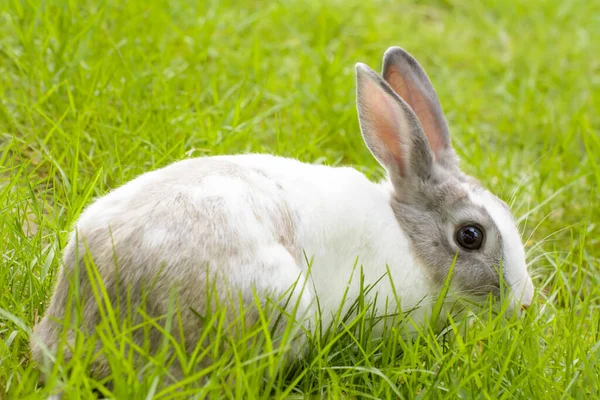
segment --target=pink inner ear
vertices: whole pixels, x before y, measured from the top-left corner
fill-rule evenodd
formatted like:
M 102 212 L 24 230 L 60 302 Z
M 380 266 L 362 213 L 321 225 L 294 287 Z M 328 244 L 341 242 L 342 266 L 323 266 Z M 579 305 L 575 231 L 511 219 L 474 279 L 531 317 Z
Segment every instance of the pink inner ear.
M 367 100 L 363 104 L 364 115 L 368 122 L 370 128 L 367 135 L 376 137 L 368 138 L 372 146 L 376 148 L 378 154 L 389 167 L 393 165 L 403 176 L 405 168 L 405 150 L 402 141 L 402 131 L 403 115 L 396 100 L 388 94 L 375 82 L 371 81 L 366 83 L 364 90 L 364 98 Z
M 385 78 L 388 83 L 400 97 L 406 101 L 416 114 L 422 126 L 436 160 L 440 154 L 447 146 L 445 135 L 443 130 L 444 122 L 439 120 L 439 116 L 433 109 L 431 100 L 426 97 L 425 91 L 418 87 L 413 80 L 405 79 L 401 73 L 394 68 L 390 68 L 389 72 Z

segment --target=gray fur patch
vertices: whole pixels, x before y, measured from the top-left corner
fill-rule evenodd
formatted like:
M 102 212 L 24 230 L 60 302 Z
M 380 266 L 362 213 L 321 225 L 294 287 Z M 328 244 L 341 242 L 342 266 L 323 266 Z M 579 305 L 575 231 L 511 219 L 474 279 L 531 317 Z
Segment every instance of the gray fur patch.
M 95 331 L 102 318 L 98 303 L 92 294 L 96 277 L 87 273 L 86 264 L 98 275 L 114 308 L 121 311 L 120 319 L 133 318 L 132 325 L 143 323 L 143 317 L 136 310 L 143 309 L 149 317 L 163 322 L 173 295 L 180 304 L 181 322 L 173 325 L 173 337 L 185 337 L 185 345 L 191 353 L 204 328 L 196 313 L 203 314 L 216 308 L 214 302 L 209 302 L 210 286 L 221 303 L 228 303 L 228 322 L 235 321 L 239 299 L 230 297 L 240 290 L 244 295 L 243 304 L 251 305 L 255 302 L 252 289 L 243 285 L 254 284 L 266 301 L 273 288 L 246 279 L 238 280 L 232 270 L 246 269 L 249 275 L 257 271 L 263 274 L 275 271 L 284 263 L 293 264 L 298 257 L 295 234 L 296 218 L 277 183 L 257 171 L 227 161 L 210 159 L 190 159 L 168 166 L 158 174 L 141 177 L 135 185 L 138 194 L 122 196 L 118 189 L 101 199 L 100 215 L 84 212 L 64 252 L 63 266 L 54 295 L 43 319 L 35 327 L 31 345 L 34 359 L 41 363 L 46 358 L 38 340 L 53 353 L 57 351 L 68 299 L 75 291 L 75 283 L 79 286 L 78 295 L 83 305 L 81 325 L 70 325 L 89 334 Z M 237 216 L 242 214 L 256 219 L 272 236 L 272 244 L 284 247 L 281 258 L 261 258 L 253 244 L 254 238 L 241 233 Z M 228 204 L 231 199 L 208 191 L 209 179 L 235 178 L 240 187 L 259 187 L 265 190 L 242 190 L 245 201 Z M 164 335 L 157 329 L 151 327 L 147 333 L 151 346 L 159 346 Z M 100 358 L 94 364 L 94 375 L 101 378 L 109 373 L 106 361 Z M 246 324 L 258 322 L 255 309 L 244 315 Z M 134 339 L 141 347 L 146 333 L 142 330 L 134 334 Z M 74 331 L 67 333 L 67 342 L 74 341 Z M 173 374 L 179 375 L 176 366 Z M 93 259 L 93 267 L 87 260 Z M 70 357 L 67 349 L 66 360 Z
M 454 285 L 461 293 L 473 296 L 484 296 L 489 293 L 498 294 L 500 281 L 499 268 L 502 257 L 502 241 L 499 230 L 486 210 L 470 201 L 467 192 L 462 186 L 459 180 L 448 174 L 445 180 L 440 176 L 428 182 L 421 182 L 412 194 L 394 193 L 391 205 L 399 224 L 409 237 L 413 251 L 419 263 L 427 272 L 433 281 L 440 285 L 445 281 L 456 254 L 458 255 L 454 269 Z M 454 238 L 457 228 L 474 223 L 484 228 L 485 242 L 480 250 L 468 251 L 457 245 Z

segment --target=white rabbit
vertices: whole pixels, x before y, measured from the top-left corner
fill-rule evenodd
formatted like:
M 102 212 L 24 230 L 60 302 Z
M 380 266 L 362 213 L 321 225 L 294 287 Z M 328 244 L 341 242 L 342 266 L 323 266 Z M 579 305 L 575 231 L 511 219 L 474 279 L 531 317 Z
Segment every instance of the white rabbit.
M 133 306 L 139 304 L 143 285 L 147 285 L 146 308 L 150 316 L 166 314 L 171 290 L 176 288 L 182 306 L 183 330 L 192 347 L 202 331 L 202 322 L 189 310 L 205 308 L 207 281 L 212 274 L 218 278 L 215 290 L 226 296 L 226 291 L 237 291 L 246 304 L 251 305 L 255 295 L 276 297 L 285 294 L 294 283 L 308 281 L 304 291 L 294 290 L 301 314 L 313 313 L 317 297 L 323 325 L 329 323 L 345 297 L 350 304 L 360 291 L 359 279 L 350 279 L 358 258 L 366 285 L 379 281 L 371 295 L 377 295 L 379 312 L 386 313 L 384 299 L 394 297 L 392 284 L 404 310 L 416 308 L 410 315 L 417 325 L 426 319 L 455 259 L 452 289 L 476 301 L 500 292 L 501 273 L 510 290 L 513 309 L 529 306 L 534 290 L 527 270 L 522 242 L 507 205 L 460 171 L 437 95 L 421 66 L 405 51 L 394 46 L 384 54 L 383 78 L 363 64 L 356 64 L 358 113 L 362 135 L 372 154 L 387 171 L 388 180 L 374 184 L 357 170 L 307 164 L 292 159 L 256 154 L 208 157 L 183 160 L 156 171 L 146 173 L 94 202 L 82 213 L 64 253 L 64 265 L 53 297 L 44 317 L 35 328 L 31 346 L 35 360 L 44 361 L 44 347 L 56 352 L 60 322 L 64 317 L 73 272 L 90 253 L 108 294 L 124 301 L 126 290 L 131 290 Z M 92 332 L 100 317 L 85 267 L 79 271 L 80 296 L 84 299 L 83 324 Z M 98 365 L 99 374 L 107 373 L 105 365 Z M 312 261 L 309 274 L 307 259 Z

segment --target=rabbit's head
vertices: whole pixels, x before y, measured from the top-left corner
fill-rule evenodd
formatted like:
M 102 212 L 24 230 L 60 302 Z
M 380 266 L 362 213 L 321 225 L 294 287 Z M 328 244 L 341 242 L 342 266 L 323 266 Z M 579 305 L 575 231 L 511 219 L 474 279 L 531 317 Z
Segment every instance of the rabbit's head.
M 454 264 L 452 286 L 456 293 L 475 300 L 484 298 L 490 293 L 500 295 L 501 282 L 505 282 L 509 290 L 512 309 L 527 308 L 532 300 L 534 288 L 528 272 L 523 245 L 512 214 L 505 203 L 459 169 L 458 160 L 452 147 L 447 125 L 436 93 L 424 71 L 413 57 L 400 48 L 392 47 L 384 54 L 382 78 L 365 64 L 356 64 L 357 84 L 357 105 L 362 135 L 372 154 L 387 171 L 392 193 L 392 206 L 398 223 L 409 238 L 413 252 L 419 264 L 435 283 L 443 284 Z

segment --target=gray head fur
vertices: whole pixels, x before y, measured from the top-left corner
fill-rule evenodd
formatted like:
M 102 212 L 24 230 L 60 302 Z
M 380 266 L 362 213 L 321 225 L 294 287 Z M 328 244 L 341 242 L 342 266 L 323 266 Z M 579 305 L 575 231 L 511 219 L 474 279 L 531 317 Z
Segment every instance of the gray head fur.
M 453 286 L 462 293 L 477 296 L 499 293 L 500 269 L 503 259 L 503 244 L 502 235 L 494 220 L 485 207 L 472 201 L 471 194 L 485 191 L 476 180 L 462 173 L 458 166 L 458 160 L 452 147 L 448 129 L 438 97 L 427 75 L 415 59 L 402 49 L 393 46 L 385 53 L 383 63 L 383 78 L 363 64 L 357 64 L 357 104 L 361 129 L 365 142 L 375 157 L 387 170 L 392 189 L 391 206 L 401 227 L 410 239 L 415 257 L 435 283 L 443 284 L 455 259 Z M 476 225 L 484 231 L 484 242 L 479 250 L 466 250 L 456 243 L 456 230 L 466 225 Z

